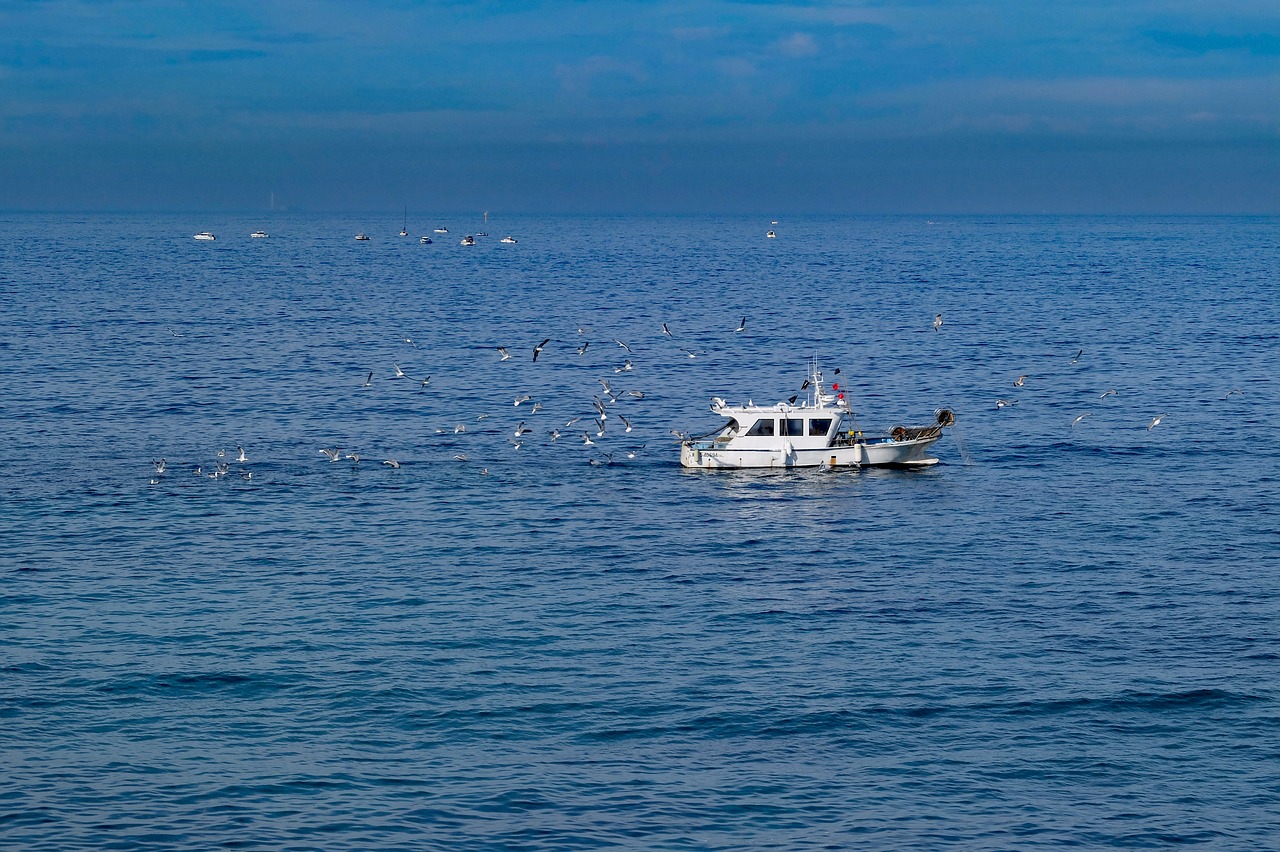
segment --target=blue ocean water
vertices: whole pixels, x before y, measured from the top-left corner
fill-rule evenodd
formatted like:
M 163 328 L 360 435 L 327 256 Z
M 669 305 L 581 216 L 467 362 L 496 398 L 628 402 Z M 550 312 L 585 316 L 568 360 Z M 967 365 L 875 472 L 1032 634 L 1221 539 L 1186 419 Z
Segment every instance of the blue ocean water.
M 795 218 L 775 225 L 752 218 L 493 217 L 475 248 L 457 244 L 480 217 L 440 216 L 400 239 L 398 218 L 281 214 L 257 217 L 3 215 L 0 219 L 0 541 L 0 844 L 7 848 L 1000 849 L 1071 846 L 1274 848 L 1280 835 L 1280 551 L 1276 381 L 1280 220 L 1273 218 Z M 934 448 L 943 463 L 923 471 L 683 472 L 672 432 L 711 430 L 710 397 L 779 401 L 798 391 L 809 355 L 836 368 L 867 432 L 930 421 L 937 406 L 954 408 L 959 424 Z M 601 437 L 591 422 L 604 379 L 620 394 Z

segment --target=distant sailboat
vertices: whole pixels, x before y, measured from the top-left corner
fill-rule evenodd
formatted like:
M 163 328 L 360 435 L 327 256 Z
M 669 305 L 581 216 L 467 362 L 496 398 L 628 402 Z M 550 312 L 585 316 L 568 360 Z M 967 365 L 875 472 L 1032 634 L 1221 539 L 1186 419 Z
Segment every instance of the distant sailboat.
M 399 235 L 403 237 L 408 236 L 407 225 L 407 206 L 404 212 L 404 223 L 401 231 Z

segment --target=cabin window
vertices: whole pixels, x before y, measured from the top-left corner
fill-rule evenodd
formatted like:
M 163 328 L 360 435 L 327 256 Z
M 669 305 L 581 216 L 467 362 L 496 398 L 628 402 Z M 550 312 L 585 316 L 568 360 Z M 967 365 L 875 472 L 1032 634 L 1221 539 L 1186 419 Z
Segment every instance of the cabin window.
M 804 423 L 803 419 L 791 419 L 786 418 L 780 419 L 779 424 L 781 429 L 780 434 L 786 436 L 803 436 L 803 429 Z
M 747 436 L 757 436 L 772 437 L 775 433 L 775 425 L 773 419 L 760 419 L 754 424 L 747 433 Z
M 809 422 L 809 435 L 814 436 L 825 436 L 830 431 L 832 420 L 828 418 L 822 419 L 811 419 Z

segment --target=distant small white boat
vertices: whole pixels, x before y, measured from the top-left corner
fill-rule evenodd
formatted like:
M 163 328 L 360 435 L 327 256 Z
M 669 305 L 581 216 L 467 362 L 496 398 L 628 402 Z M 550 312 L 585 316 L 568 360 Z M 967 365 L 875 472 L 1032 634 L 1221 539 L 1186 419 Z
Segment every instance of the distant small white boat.
M 466 246 L 473 246 L 477 243 L 472 235 L 465 235 L 460 242 L 461 245 Z
M 773 230 L 769 230 L 766 235 L 767 238 L 776 238 L 776 234 Z
M 434 241 L 429 236 L 423 235 L 420 239 L 420 244 L 430 244 Z
M 404 217 L 404 224 L 402 225 L 402 229 L 398 236 L 404 237 L 408 236 L 407 225 L 407 209 L 406 207 Z
M 475 236 L 478 237 L 485 237 L 489 236 L 487 232 L 481 231 L 480 232 L 476 232 Z
M 445 227 L 438 227 L 434 229 L 434 233 L 443 234 L 448 233 L 448 229 Z
M 251 238 L 267 238 L 268 236 L 267 232 L 259 230 L 250 234 Z
M 510 236 L 505 236 L 499 241 L 502 243 L 513 244 L 518 243 L 516 239 Z
M 354 238 L 358 241 L 367 241 L 370 239 L 368 235 L 363 232 L 359 232 Z
M 201 232 L 194 235 L 194 240 L 211 241 L 216 240 L 216 236 L 212 232 L 204 231 L 206 232 Z

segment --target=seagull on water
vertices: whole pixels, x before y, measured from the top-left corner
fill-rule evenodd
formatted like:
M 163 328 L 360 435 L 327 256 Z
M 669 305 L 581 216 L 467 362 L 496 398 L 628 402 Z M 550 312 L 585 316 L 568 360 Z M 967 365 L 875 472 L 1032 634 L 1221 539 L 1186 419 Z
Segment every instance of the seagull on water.
M 1088 416 L 1090 412 L 1086 412 L 1081 414 L 1074 419 L 1071 424 L 1072 429 L 1086 417 Z
M 1078 354 L 1071 359 L 1070 364 L 1074 365 L 1078 363 L 1083 353 L 1083 349 L 1079 349 Z
M 402 466 L 400 464 L 397 460 L 391 459 L 387 459 L 382 462 L 383 465 L 388 466 L 394 469 L 398 469 Z
M 550 342 L 550 338 L 546 338 L 541 343 L 534 347 L 533 354 L 533 361 L 536 362 L 540 353 L 542 352 L 546 345 L 546 344 Z
M 943 323 L 942 315 L 940 313 L 935 315 L 932 325 L 933 329 L 936 333 Z
M 515 437 L 519 437 L 523 435 L 531 433 L 533 430 L 525 426 L 525 421 L 521 420 L 514 432 Z
M 504 361 L 509 359 L 511 357 L 510 354 L 506 348 L 502 346 L 498 346 L 497 350 L 500 356 L 500 360 Z
M 591 439 L 589 433 L 583 431 L 582 436 L 583 442 L 585 446 L 593 446 L 596 444 Z
M 633 370 L 633 364 L 629 359 L 625 359 L 622 365 L 621 365 L 615 369 L 615 373 L 627 372 Z
M 373 373 L 371 370 L 368 375 L 365 381 L 362 385 L 362 387 L 370 387 L 372 383 Z
M 1152 430 L 1155 426 L 1161 423 L 1164 418 L 1169 415 L 1166 413 L 1162 413 L 1151 420 L 1147 427 L 1148 431 Z
M 1243 392 L 1241 389 L 1232 389 L 1227 392 L 1227 394 L 1221 399 L 1225 400 L 1229 399 L 1232 395 L 1241 394 L 1242 396 Z
M 238 455 L 236 461 L 240 463 L 246 463 L 248 460 L 244 449 L 242 446 L 238 446 Z
M 561 434 L 558 428 L 553 428 L 549 433 L 550 438 L 552 442 L 556 442 Z
M 995 404 L 997 409 L 1001 409 L 1015 405 L 1018 400 L 998 399 Z
M 454 460 L 466 462 L 469 459 L 465 453 L 460 453 L 453 456 Z
M 411 345 L 415 348 L 419 348 L 417 343 L 411 338 L 407 336 L 402 338 L 403 342 L 407 343 Z
M 455 425 L 454 430 L 454 434 L 462 433 L 466 431 L 464 424 L 459 423 Z
M 1024 374 L 1018 377 L 1012 384 L 1016 387 L 1023 387 L 1028 376 Z
M 704 352 L 688 349 L 681 348 L 681 351 L 685 352 L 690 359 L 696 358 L 700 354 L 705 354 Z

